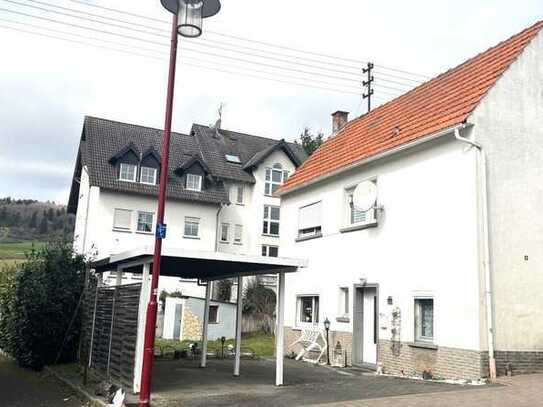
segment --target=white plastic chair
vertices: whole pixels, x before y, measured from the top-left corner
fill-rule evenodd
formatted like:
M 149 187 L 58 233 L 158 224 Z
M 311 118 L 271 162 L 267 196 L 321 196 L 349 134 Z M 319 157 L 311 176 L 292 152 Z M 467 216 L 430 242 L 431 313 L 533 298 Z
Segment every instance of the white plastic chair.
M 303 358 L 303 360 L 309 362 L 314 363 L 318 363 L 323 355 L 327 348 L 327 342 L 325 336 L 321 330 L 304 328 L 302 329 L 300 337 L 296 341 L 292 343 L 289 347 L 299 344 L 302 346 L 302 350 L 298 354 L 294 360 L 299 360 Z M 315 349 L 320 352 L 320 353 L 317 359 L 304 358 L 304 354 Z M 323 345 L 318 343 L 319 337 L 322 339 Z

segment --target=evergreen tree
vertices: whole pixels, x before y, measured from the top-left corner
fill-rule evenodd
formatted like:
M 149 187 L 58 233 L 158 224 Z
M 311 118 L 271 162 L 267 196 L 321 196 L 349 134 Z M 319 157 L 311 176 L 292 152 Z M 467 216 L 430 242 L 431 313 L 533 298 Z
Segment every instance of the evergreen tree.
M 39 233 L 43 235 L 48 233 L 48 222 L 46 217 L 42 217 L 39 228 Z
M 318 134 L 313 134 L 310 129 L 306 127 L 299 137 L 299 142 L 298 140 L 294 141 L 298 144 L 300 144 L 309 157 L 324 141 L 324 136 L 322 132 L 316 133 Z
M 35 210 L 32 214 L 31 218 L 29 222 L 29 227 L 34 229 L 37 228 L 38 224 L 37 217 L 37 213 Z

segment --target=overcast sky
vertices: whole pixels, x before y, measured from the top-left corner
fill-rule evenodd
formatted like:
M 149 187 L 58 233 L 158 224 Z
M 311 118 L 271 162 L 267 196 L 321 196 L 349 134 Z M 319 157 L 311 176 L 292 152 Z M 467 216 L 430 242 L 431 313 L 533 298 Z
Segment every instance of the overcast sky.
M 293 140 L 307 126 L 317 131 L 330 132 L 330 114 L 337 109 L 351 111 L 351 119 L 366 111 L 360 96 L 256 79 L 187 65 L 187 63 L 218 67 L 237 72 L 242 68 L 280 73 L 272 77 L 279 79 L 287 75 L 305 78 L 303 83 L 362 92 L 356 83 L 344 81 L 341 65 L 359 65 L 354 62 L 295 52 L 222 36 L 218 33 L 361 61 L 372 61 L 379 65 L 433 77 L 543 18 L 543 2 L 539 0 L 415 0 L 411 1 L 355 0 L 299 0 L 287 2 L 224 0 L 220 14 L 204 21 L 204 34 L 200 41 L 182 39 L 177 76 L 173 126 L 175 131 L 188 132 L 192 123 L 210 124 L 216 121 L 218 104 L 224 102 L 223 128 L 279 139 Z M 169 25 L 81 5 L 79 0 L 0 0 L 0 195 L 66 203 L 84 116 L 90 115 L 162 128 L 168 59 L 152 59 L 5 29 L 5 26 L 67 38 L 63 31 L 78 35 L 72 39 L 120 48 L 115 42 L 133 45 L 122 49 L 161 58 L 163 52 L 168 52 L 168 38 L 144 33 L 145 25 L 167 30 Z M 164 20 L 170 19 L 157 0 L 98 0 L 91 3 Z M 49 8 L 48 4 L 133 22 L 132 31 L 41 10 L 34 7 Z M 402 81 L 414 76 L 377 67 L 376 72 L 376 95 L 381 103 L 399 91 L 377 85 L 403 88 L 383 79 Z M 254 60 L 250 48 L 266 50 L 279 60 L 257 59 L 264 63 L 289 67 L 290 71 L 244 63 L 241 59 Z M 241 54 L 204 45 L 231 42 Z M 280 60 L 286 53 L 301 64 L 289 64 Z M 307 59 L 328 70 L 314 71 Z M 183 46 L 198 49 L 206 54 L 183 50 Z M 121 33 L 124 37 L 101 33 L 95 30 Z M 321 73 L 318 77 L 308 76 L 307 71 Z M 69 10 L 58 8 L 54 11 L 72 14 Z M 217 54 L 228 55 L 230 59 L 218 59 Z M 52 18 L 72 25 L 54 23 Z M 91 27 L 87 31 L 73 25 Z M 58 31 L 42 31 L 41 26 Z M 14 13 L 36 15 L 42 19 Z

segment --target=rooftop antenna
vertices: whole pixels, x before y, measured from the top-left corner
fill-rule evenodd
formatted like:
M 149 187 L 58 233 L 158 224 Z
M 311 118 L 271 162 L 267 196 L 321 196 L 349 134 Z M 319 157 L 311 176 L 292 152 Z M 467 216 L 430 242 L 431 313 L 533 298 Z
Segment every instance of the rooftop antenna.
M 362 69 L 363 74 L 367 74 L 367 80 L 363 80 L 362 84 L 367 90 L 367 92 L 363 93 L 362 98 L 364 99 L 368 98 L 367 110 L 368 114 L 371 110 L 371 97 L 374 93 L 372 86 L 374 79 L 372 72 L 375 65 L 371 62 L 367 62 L 367 67 Z

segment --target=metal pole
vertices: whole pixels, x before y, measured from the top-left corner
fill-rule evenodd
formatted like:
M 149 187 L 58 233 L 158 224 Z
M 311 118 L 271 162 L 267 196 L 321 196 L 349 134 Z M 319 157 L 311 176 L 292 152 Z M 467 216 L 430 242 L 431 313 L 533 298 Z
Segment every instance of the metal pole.
M 329 350 L 329 328 L 326 328 L 326 342 L 327 360 L 327 365 L 330 365 Z
M 152 270 L 151 291 L 147 311 L 145 331 L 144 351 L 140 397 L 140 407 L 146 407 L 150 405 L 151 382 L 154 347 L 157 310 L 157 290 L 160 271 L 162 240 L 162 236 L 156 233 Z M 161 157 L 160 180 L 157 216 L 157 233 L 159 226 L 164 226 L 164 214 L 168 173 L 168 167 L 170 140 L 173 105 L 174 88 L 177 51 L 177 15 L 173 14 L 172 21 L 171 43 L 166 108 L 164 134 L 162 144 Z
M 204 314 L 203 322 L 202 345 L 202 350 L 200 367 L 205 368 L 207 360 L 208 340 L 209 311 L 210 305 L 211 284 L 208 280 L 206 287 L 205 297 Z
M 236 327 L 235 352 L 234 376 L 239 376 L 240 370 L 241 342 L 242 316 L 242 306 L 243 308 L 242 300 L 243 280 L 242 275 L 238 276 L 237 299 Z

